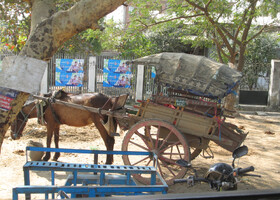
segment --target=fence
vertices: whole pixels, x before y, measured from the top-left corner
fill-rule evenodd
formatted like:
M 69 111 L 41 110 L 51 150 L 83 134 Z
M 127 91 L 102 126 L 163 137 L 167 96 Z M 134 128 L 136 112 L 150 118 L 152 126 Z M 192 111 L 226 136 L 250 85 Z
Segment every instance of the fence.
M 117 88 L 103 87 L 103 75 L 104 59 L 109 59 L 130 60 L 134 58 L 127 58 L 119 56 L 119 54 L 114 52 L 105 52 L 100 55 L 96 56 L 83 54 L 70 54 L 58 53 L 53 56 L 49 63 L 48 68 L 48 84 L 47 82 L 49 92 L 55 91 L 59 89 L 64 88 L 67 92 L 78 93 L 92 92 L 93 91 L 102 93 L 106 94 L 110 96 L 115 96 L 126 93 L 129 93 L 129 99 L 135 99 L 136 77 L 137 70 L 134 66 L 132 69 L 131 88 Z M 84 72 L 83 85 L 82 87 L 70 86 L 55 86 L 55 79 L 56 59 L 67 59 L 65 58 L 74 59 L 84 59 Z M 93 65 L 94 70 L 93 74 L 89 73 L 90 69 L 89 69 L 91 64 Z M 96 58 L 92 60 L 96 63 L 90 63 L 90 57 Z M 90 91 L 91 85 L 89 84 L 94 84 L 94 87 L 92 91 Z M 93 83 L 90 79 L 94 79 Z
M 136 95 L 137 71 L 137 66 L 132 66 L 131 88 L 103 87 L 103 75 L 104 59 L 132 60 L 134 58 L 129 58 L 121 57 L 118 53 L 114 52 L 105 52 L 100 55 L 96 56 L 91 55 L 87 54 L 71 54 L 59 53 L 55 54 L 48 64 L 48 68 L 47 77 L 45 81 L 47 85 L 46 90 L 50 92 L 63 88 L 60 86 L 55 86 L 55 77 L 56 59 L 64 59 L 68 58 L 75 59 L 84 59 L 84 74 L 83 85 L 82 87 L 70 86 L 63 87 L 69 92 L 75 93 L 96 92 L 100 92 L 106 94 L 110 96 L 115 96 L 126 93 L 129 93 L 129 97 L 128 101 L 136 99 Z M 267 99 L 268 92 L 269 88 L 271 63 L 260 63 L 262 64 L 254 63 L 249 65 L 254 65 L 267 68 L 268 73 L 264 75 L 260 75 L 257 79 L 257 83 L 249 86 L 247 79 L 242 79 L 240 87 L 240 91 L 247 91 L 251 90 L 256 91 L 262 91 L 266 92 L 263 99 Z M 159 92 L 166 94 L 167 92 L 167 88 L 157 86 L 154 79 L 152 76 L 152 66 L 146 65 L 144 68 L 142 76 L 143 76 L 143 89 L 141 91 L 141 96 L 144 100 L 150 98 L 152 94 Z M 94 73 L 89 73 L 91 64 L 90 61 L 90 57 L 95 57 L 95 62 L 92 67 L 93 67 Z M 7 56 L 12 56 L 13 54 L 9 52 L 0 52 L 0 60 Z M 244 96 L 245 100 L 247 101 L 248 98 Z M 264 104 L 268 103 L 265 100 Z
M 121 57 L 118 53 L 112 52 L 104 52 L 100 55 L 96 56 L 88 55 L 72 54 L 68 54 L 58 53 L 50 60 L 48 70 L 48 91 L 51 92 L 63 88 L 68 92 L 77 93 L 91 92 L 89 88 L 92 86 L 89 84 L 94 84 L 94 91 L 102 93 L 111 96 L 116 96 L 122 94 L 129 93 L 128 102 L 136 100 L 136 93 L 137 71 L 137 66 L 133 65 L 131 69 L 132 74 L 131 81 L 131 88 L 104 87 L 103 86 L 103 75 L 104 59 L 130 60 L 134 58 Z M 85 59 L 84 70 L 84 74 L 83 87 L 68 86 L 64 87 L 59 86 L 55 86 L 55 77 L 56 59 L 67 59 L 65 58 L 80 59 Z M 157 93 L 158 89 L 161 92 L 166 93 L 166 88 L 162 88 L 157 86 L 152 75 L 152 66 L 144 66 L 143 85 L 143 99 L 147 99 L 151 97 L 151 95 Z M 89 73 L 89 67 L 92 64 L 94 69 L 94 73 L 92 74 Z M 94 61 L 90 61 L 90 57 L 94 57 Z M 94 79 L 94 83 L 91 83 L 90 79 Z M 94 75 L 96 77 L 90 77 Z M 90 62 L 95 62 L 91 64 Z

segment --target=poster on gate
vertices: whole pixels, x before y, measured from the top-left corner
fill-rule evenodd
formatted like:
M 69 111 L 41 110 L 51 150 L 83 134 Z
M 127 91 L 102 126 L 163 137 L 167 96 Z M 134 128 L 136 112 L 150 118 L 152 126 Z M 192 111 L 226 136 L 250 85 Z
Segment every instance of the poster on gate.
M 12 106 L 11 108 L 11 103 L 17 96 L 19 92 L 18 91 L 6 88 L 0 87 L 0 109 L 3 110 L 7 111 L 11 110 Z
M 131 79 L 132 75 L 131 71 L 131 67 L 127 62 L 127 60 L 118 60 L 108 59 L 104 59 L 103 78 L 103 87 L 112 87 L 127 88 L 131 88 Z
M 82 59 L 56 59 L 56 63 L 55 80 L 55 86 L 73 86 L 82 87 L 83 85 L 84 69 L 84 60 Z

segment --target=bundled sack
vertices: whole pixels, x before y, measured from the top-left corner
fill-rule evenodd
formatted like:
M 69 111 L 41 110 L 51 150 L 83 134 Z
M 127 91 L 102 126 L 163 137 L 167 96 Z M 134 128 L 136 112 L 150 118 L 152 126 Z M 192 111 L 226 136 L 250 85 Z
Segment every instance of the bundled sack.
M 136 59 L 132 61 L 135 64 L 142 64 L 146 65 L 155 66 L 156 70 L 156 82 L 162 85 L 174 88 L 175 89 L 187 91 L 194 94 L 211 98 L 216 98 L 221 99 L 227 95 L 232 92 L 233 87 L 240 81 L 242 74 L 236 70 L 231 68 L 227 65 L 220 63 L 214 61 L 210 59 L 203 56 L 199 56 L 190 54 L 180 53 L 170 53 L 166 52 L 164 53 L 156 54 Z
M 44 152 L 38 151 L 29 151 L 29 155 L 28 155 L 32 162 L 33 161 L 41 161 L 42 158 L 44 154 Z M 36 142 L 32 140 L 29 140 L 27 144 L 27 146 L 39 147 L 43 147 L 43 144 L 40 142 Z

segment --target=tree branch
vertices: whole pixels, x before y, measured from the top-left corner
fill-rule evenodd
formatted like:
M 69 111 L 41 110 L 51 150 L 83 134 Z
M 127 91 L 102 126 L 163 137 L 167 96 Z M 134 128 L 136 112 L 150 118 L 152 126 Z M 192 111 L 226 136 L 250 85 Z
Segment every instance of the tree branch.
M 220 25 L 221 30 L 231 39 L 234 41 L 239 45 L 241 45 L 241 42 L 230 33 L 225 27 L 221 26 Z
M 247 44 L 261 34 L 267 27 L 267 25 L 264 25 L 259 32 L 258 32 L 254 35 L 248 40 L 245 42 L 245 46 Z
M 248 21 L 245 26 L 245 29 L 244 29 L 241 41 L 242 42 L 246 41 L 246 40 L 248 36 L 249 31 L 252 23 L 253 17 L 254 13 L 255 15 L 255 10 L 257 2 L 256 0 L 253 0 L 250 5 L 249 4 L 248 10 L 251 9 L 249 13 L 249 17 Z
M 139 31 L 143 31 L 150 27 L 164 23 L 180 19 L 194 18 L 193 17 L 203 16 L 203 14 L 195 14 L 197 15 L 183 16 L 177 17 L 161 21 L 156 22 L 152 24 L 146 25 L 148 24 L 143 23 L 140 19 L 135 20 L 138 21 L 146 27 L 142 29 Z
M 205 12 L 205 8 L 200 6 L 197 4 L 189 0 L 185 0 L 185 1 L 194 7 L 197 8 L 202 11 Z
M 237 38 L 242 26 L 242 22 L 244 22 L 247 14 L 248 12 L 248 8 L 246 8 L 243 14 L 242 19 L 240 23 L 234 36 L 234 40 L 237 40 Z
M 208 8 L 212 1 L 213 0 L 209 0 L 205 6 L 205 9 L 208 13 Z
M 85 30 L 89 28 L 96 29 L 98 28 L 98 20 L 105 16 L 116 9 L 127 0 L 82 0 L 77 3 L 71 8 L 66 11 L 60 11 L 54 14 L 50 17 L 42 21 L 35 29 L 33 33 L 29 38 L 26 44 L 20 53 L 23 56 L 27 56 L 43 60 L 49 60 L 61 45 L 66 41 L 71 38 L 76 34 Z
M 219 42 L 217 38 L 213 38 L 211 39 L 215 42 L 217 49 L 218 51 L 219 49 L 219 53 L 220 51 L 223 55 L 229 59 L 230 59 L 230 56 L 226 54 L 222 47 L 222 46 Z M 214 36 L 215 37 L 216 37 L 215 33 Z M 222 58 L 221 56 L 221 60 L 222 62 Z
M 189 0 L 184 0 L 187 2 L 191 5 L 199 9 L 204 12 L 205 15 L 208 20 L 215 28 L 217 32 L 218 32 L 226 46 L 230 53 L 231 54 L 233 54 L 234 53 L 229 42 L 226 37 L 222 30 L 221 30 L 217 24 L 207 11 L 206 9 L 193 2 L 192 2 Z M 208 3 L 212 1 L 210 0 L 209 0 Z

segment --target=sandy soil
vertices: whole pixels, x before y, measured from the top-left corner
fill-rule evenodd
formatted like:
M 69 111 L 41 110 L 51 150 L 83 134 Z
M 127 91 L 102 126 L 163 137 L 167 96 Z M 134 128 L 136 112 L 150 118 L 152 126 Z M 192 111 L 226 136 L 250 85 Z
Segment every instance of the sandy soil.
M 279 144 L 280 138 L 280 115 L 266 113 L 266 115 L 256 115 L 242 114 L 238 117 L 234 119 L 226 119 L 231 122 L 250 132 L 244 143 L 249 149 L 249 154 L 236 161 L 239 167 L 246 167 L 251 165 L 255 166 L 255 174 L 259 174 L 263 178 L 249 177 L 243 177 L 238 186 L 239 190 L 257 189 L 259 190 L 280 188 L 280 170 L 279 166 L 280 156 L 280 148 Z M 7 132 L 2 148 L 0 159 L 0 199 L 12 199 L 12 188 L 17 186 L 24 185 L 22 167 L 26 161 L 25 152 L 26 145 L 29 140 L 45 142 L 46 138 L 46 128 L 37 124 L 37 120 L 29 120 L 24 132 L 24 137 L 16 141 L 9 139 L 10 131 Z M 94 126 L 92 125 L 87 127 L 75 128 L 67 126 L 62 126 L 60 133 L 60 147 L 68 148 L 92 149 L 101 150 L 105 149 L 103 142 Z M 206 159 L 200 156 L 191 163 L 198 171 L 199 175 L 202 176 L 212 164 L 219 162 L 225 162 L 230 164 L 232 160 L 231 153 L 225 150 L 213 143 L 210 143 L 211 148 L 215 155 L 214 159 Z M 197 184 L 194 186 L 189 186 L 185 183 L 181 183 L 169 187 L 168 193 L 174 193 L 201 192 L 212 191 L 207 184 Z M 31 183 L 35 183 L 39 185 L 50 185 L 50 172 L 31 172 Z M 93 158 L 88 156 L 78 156 L 74 154 L 62 154 L 58 161 L 65 162 L 82 162 L 92 163 Z M 115 150 L 120 150 L 124 134 L 121 134 L 121 136 L 116 138 Z M 63 183 L 67 175 L 64 173 L 57 173 L 57 184 Z M 123 164 L 121 157 L 115 157 L 114 164 L 119 165 Z M 41 196 L 37 196 L 33 195 L 32 198 L 44 198 Z

